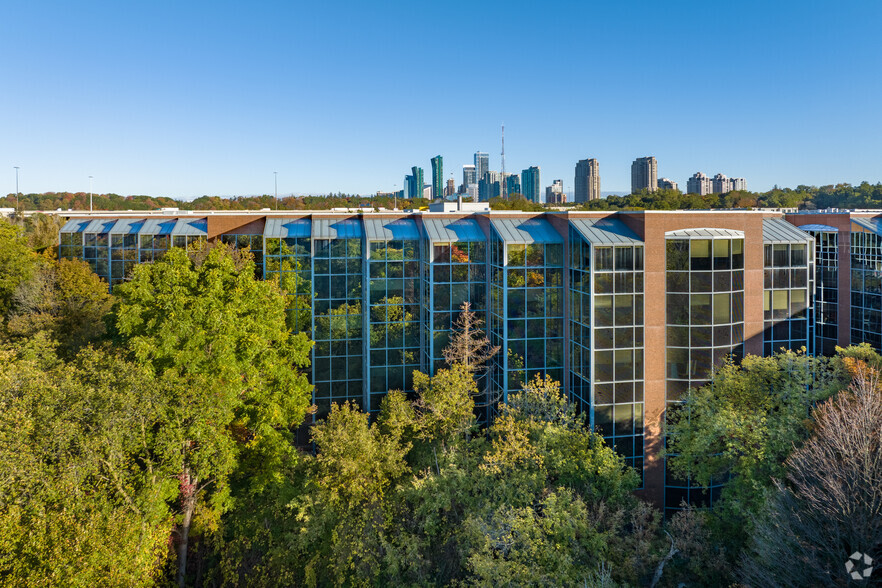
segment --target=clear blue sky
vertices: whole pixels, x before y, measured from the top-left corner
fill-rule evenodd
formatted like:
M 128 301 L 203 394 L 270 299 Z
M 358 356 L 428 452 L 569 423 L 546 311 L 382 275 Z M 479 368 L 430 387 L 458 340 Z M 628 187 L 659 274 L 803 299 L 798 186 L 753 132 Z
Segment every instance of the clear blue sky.
M 749 189 L 882 179 L 882 2 L 749 1 L 745 2 L 507 2 L 170 2 L 52 2 L 31 0 L 4 3 L 0 28 L 0 194 L 14 192 L 14 165 L 21 166 L 21 191 L 87 191 L 93 174 L 95 191 L 190 198 L 205 194 L 234 195 L 273 193 L 273 170 L 278 172 L 278 193 L 372 192 L 400 187 L 411 165 L 422 165 L 428 180 L 431 156 L 444 155 L 445 177 L 461 182 L 461 169 L 477 150 L 490 152 L 492 169 L 499 169 L 500 123 L 505 122 L 507 171 L 541 165 L 543 186 L 560 177 L 571 192 L 575 161 L 591 156 L 599 159 L 603 191 L 629 190 L 631 160 L 648 154 L 658 157 L 659 173 L 684 185 L 694 171 L 746 177 Z

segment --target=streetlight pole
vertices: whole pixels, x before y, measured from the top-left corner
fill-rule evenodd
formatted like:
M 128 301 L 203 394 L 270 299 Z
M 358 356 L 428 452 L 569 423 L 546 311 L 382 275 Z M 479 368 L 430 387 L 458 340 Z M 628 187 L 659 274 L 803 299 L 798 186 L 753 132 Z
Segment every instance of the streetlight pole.
M 278 210 L 279 205 L 278 201 L 277 182 L 277 173 L 278 172 L 274 171 L 274 194 L 275 198 L 276 210 Z
M 92 212 L 93 208 L 93 188 L 92 186 L 93 176 L 89 175 L 90 185 L 89 201 L 90 207 L 90 212 Z
M 16 171 L 16 208 L 17 210 L 20 206 L 19 185 L 19 173 L 20 167 L 18 166 L 13 166 Z

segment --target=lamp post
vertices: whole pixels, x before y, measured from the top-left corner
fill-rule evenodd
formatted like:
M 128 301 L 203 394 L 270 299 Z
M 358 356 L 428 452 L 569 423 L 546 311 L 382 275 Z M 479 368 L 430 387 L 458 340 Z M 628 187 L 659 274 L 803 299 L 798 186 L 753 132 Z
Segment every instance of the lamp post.
M 93 189 L 92 184 L 93 180 L 93 176 L 89 175 L 91 176 L 88 176 L 90 181 L 90 191 L 89 196 L 90 212 L 92 212 L 93 208 Z
M 20 205 L 19 188 L 19 173 L 20 167 L 18 166 L 14 166 L 15 171 L 16 175 L 16 209 L 18 209 Z
M 274 193 L 276 208 L 277 211 L 279 207 L 278 199 L 277 186 L 277 173 L 278 172 L 274 171 Z

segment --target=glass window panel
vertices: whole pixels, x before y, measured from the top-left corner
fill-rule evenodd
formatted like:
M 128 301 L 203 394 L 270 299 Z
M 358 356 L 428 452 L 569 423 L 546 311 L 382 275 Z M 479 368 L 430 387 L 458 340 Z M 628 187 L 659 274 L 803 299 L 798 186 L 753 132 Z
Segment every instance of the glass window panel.
M 595 247 L 595 269 L 598 271 L 613 271 L 613 251 L 611 247 Z
M 805 244 L 791 244 L 791 266 L 807 266 L 807 248 Z
M 609 295 L 604 296 L 595 296 L 594 299 L 595 325 L 599 327 L 606 326 L 613 326 L 613 296 Z
M 666 243 L 666 266 L 667 270 L 682 271 L 689 269 L 689 240 L 669 239 Z
M 743 245 L 744 245 L 743 239 L 732 239 L 732 269 L 743 269 L 744 263 Z
M 613 274 L 605 273 L 596 273 L 594 277 L 595 279 L 595 287 L 594 292 L 597 294 L 610 294 L 614 292 L 613 283 Z
M 693 294 L 690 300 L 690 307 L 691 323 L 699 325 L 707 325 L 711 323 L 711 316 L 712 312 L 711 305 L 711 295 L 707 294 Z
M 669 271 L 666 273 L 667 283 L 667 292 L 689 292 L 689 272 L 681 272 Z
M 714 306 L 713 310 L 714 314 L 714 324 L 723 324 L 731 322 L 731 300 L 729 294 L 714 294 Z
M 669 326 L 667 329 L 667 346 L 674 346 L 689 347 L 689 327 L 681 327 Z
M 790 252 L 789 245 L 785 244 L 773 244 L 773 263 L 774 267 L 787 267 L 790 263 Z
M 711 292 L 713 284 L 713 272 L 705 272 L 697 271 L 691 273 L 691 292 Z
M 718 270 L 730 268 L 730 240 L 724 239 L 717 239 L 713 241 L 714 269 Z
M 712 269 L 711 264 L 711 241 L 704 239 L 693 239 L 690 243 L 690 257 L 692 270 L 708 270 Z
M 615 269 L 618 271 L 633 271 L 633 247 L 615 247 Z
M 666 298 L 667 306 L 666 310 L 667 316 L 667 323 L 675 325 L 688 325 L 690 317 L 689 294 L 667 294 Z

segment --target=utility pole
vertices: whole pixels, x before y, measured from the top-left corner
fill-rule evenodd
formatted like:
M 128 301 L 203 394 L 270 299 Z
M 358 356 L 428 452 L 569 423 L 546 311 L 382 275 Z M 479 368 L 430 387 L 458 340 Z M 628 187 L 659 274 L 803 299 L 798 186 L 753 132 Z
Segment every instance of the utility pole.
M 13 166 L 16 171 L 16 207 L 14 208 L 19 209 L 20 207 L 19 184 L 19 174 L 20 166 Z
M 90 212 L 94 211 L 93 210 L 93 176 L 89 175 L 90 185 L 89 202 L 90 208 Z
M 275 198 L 276 210 L 278 210 L 279 206 L 278 200 L 277 185 L 277 173 L 278 172 L 274 171 L 274 194 Z

